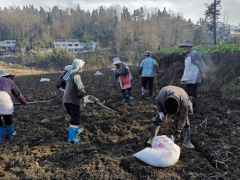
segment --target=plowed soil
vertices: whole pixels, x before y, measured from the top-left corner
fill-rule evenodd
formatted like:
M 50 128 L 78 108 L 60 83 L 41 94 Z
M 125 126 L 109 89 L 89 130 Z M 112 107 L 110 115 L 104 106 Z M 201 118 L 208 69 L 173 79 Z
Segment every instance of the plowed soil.
M 132 179 L 136 180 L 157 179 L 240 179 L 240 149 L 239 145 L 240 139 L 240 101 L 223 98 L 220 90 L 211 90 L 213 82 L 203 83 L 199 88 L 198 104 L 194 114 L 190 116 L 191 130 L 191 139 L 196 148 L 192 151 L 182 145 L 182 140 L 175 142 L 181 146 L 180 160 L 173 166 L 166 168 L 154 168 L 134 158 L 133 154 L 147 147 L 146 143 L 149 137 L 152 122 L 156 114 L 156 105 L 140 98 L 141 87 L 137 67 L 131 65 L 130 70 L 133 76 L 132 94 L 134 98 L 131 103 L 121 103 L 121 91 L 119 85 L 112 95 L 113 73 L 110 69 L 99 70 L 104 76 L 95 76 L 93 71 L 83 72 L 82 79 L 88 93 L 100 99 L 101 102 L 105 101 L 104 105 L 116 111 L 115 113 L 96 104 L 87 104 L 82 113 L 80 126 L 85 129 L 80 135 L 81 141 L 77 144 L 67 143 L 69 121 L 70 117 L 64 114 L 59 94 L 53 83 L 61 74 L 50 74 L 15 77 L 15 82 L 25 97 L 29 102 L 33 101 L 54 100 L 50 103 L 32 104 L 26 106 L 15 106 L 14 117 L 14 127 L 18 134 L 14 138 L 0 142 L 0 179 L 108 179 Z M 160 57 L 156 57 L 160 65 L 158 88 L 171 84 L 180 86 L 180 79 L 184 68 L 181 56 Z M 174 123 L 166 122 L 160 129 L 159 135 L 172 135 L 174 131 Z M 38 80 L 44 77 L 52 81 L 42 83 Z M 232 77 L 232 79 L 240 76 L 239 72 Z M 239 63 L 237 54 L 234 62 Z

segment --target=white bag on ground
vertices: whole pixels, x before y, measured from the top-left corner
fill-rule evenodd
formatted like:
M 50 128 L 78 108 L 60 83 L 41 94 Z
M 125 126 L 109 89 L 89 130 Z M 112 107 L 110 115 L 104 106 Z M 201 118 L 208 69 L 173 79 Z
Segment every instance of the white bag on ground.
M 104 74 L 98 71 L 93 75 L 102 75 Z
M 47 78 L 46 78 L 42 78 L 41 77 L 40 82 L 47 82 L 51 80 Z
M 166 167 L 174 165 L 178 160 L 180 156 L 180 147 L 177 145 L 169 138 L 165 135 L 161 135 L 163 136 L 156 136 L 152 143 L 152 148 L 146 148 L 139 152 L 134 154 L 133 156 L 146 163 L 152 166 L 157 167 Z

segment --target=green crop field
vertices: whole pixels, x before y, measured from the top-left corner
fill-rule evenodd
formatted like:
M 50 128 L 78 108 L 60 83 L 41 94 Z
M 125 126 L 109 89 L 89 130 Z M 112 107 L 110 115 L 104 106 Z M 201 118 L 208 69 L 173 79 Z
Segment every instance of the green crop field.
M 219 44 L 215 45 L 205 45 L 195 46 L 192 48 L 202 54 L 207 53 L 221 53 L 232 52 L 232 53 L 236 52 L 240 52 L 240 44 Z M 157 52 L 157 53 L 168 54 L 173 54 L 171 53 L 178 54 L 182 54 L 184 52 L 182 48 L 167 48 L 169 49 L 164 49 Z

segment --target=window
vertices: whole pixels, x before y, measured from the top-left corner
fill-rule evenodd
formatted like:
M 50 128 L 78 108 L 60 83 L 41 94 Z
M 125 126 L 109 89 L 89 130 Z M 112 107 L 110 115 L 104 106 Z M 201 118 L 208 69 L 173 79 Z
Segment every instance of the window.
M 70 47 L 74 46 L 72 44 L 68 44 L 69 48 Z
M 79 46 L 79 44 L 74 44 L 74 46 Z
M 11 44 L 11 42 L 6 42 L 6 44 Z

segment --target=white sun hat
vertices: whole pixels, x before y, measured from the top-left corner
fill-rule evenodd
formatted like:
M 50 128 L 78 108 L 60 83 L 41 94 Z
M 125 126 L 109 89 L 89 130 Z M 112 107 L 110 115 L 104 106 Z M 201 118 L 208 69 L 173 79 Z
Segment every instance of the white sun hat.
M 113 65 L 120 64 L 121 62 L 119 57 L 115 57 L 117 58 L 113 58 Z

